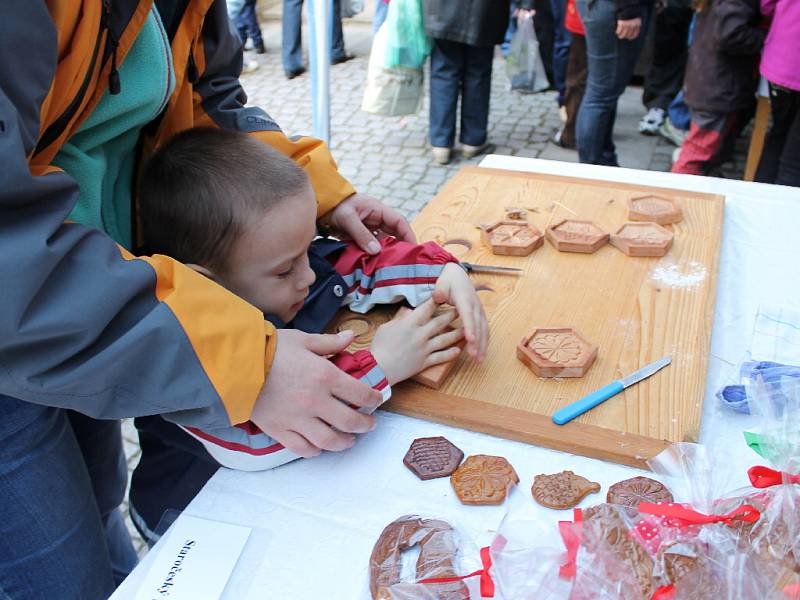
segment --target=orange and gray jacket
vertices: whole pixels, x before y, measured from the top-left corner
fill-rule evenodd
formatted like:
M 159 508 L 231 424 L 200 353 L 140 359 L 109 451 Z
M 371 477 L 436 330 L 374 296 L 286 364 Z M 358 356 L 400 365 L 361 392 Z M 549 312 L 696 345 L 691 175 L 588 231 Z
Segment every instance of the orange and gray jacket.
M 154 3 L 149 0 L 9 0 L 0 23 L 0 339 L 0 393 L 47 406 L 71 408 L 98 419 L 157 414 L 189 426 L 218 427 L 247 421 L 269 370 L 276 346 L 275 330 L 255 308 L 176 261 L 165 256 L 135 257 L 98 230 L 65 221 L 79 196 L 76 182 L 52 163 L 54 156 L 92 111 L 110 85 L 113 92 L 117 66 L 123 62 Z M 324 143 L 311 138 L 288 139 L 264 110 L 244 106 L 246 97 L 238 82 L 242 59 L 239 41 L 229 26 L 224 0 L 157 0 L 157 5 L 171 42 L 176 86 L 162 115 L 143 130 L 140 159 L 177 132 L 195 126 L 213 126 L 247 132 L 294 159 L 311 177 L 322 215 L 355 191 L 340 175 Z

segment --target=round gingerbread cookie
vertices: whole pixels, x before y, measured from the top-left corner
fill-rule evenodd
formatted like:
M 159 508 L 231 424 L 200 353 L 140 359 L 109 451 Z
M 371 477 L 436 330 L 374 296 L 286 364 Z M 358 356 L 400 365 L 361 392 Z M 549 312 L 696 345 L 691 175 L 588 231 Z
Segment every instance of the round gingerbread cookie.
M 607 495 L 607 503 L 616 504 L 636 509 L 641 502 L 654 503 L 670 503 L 674 501 L 673 495 L 666 486 L 656 480 L 640 476 L 614 483 L 609 489 Z

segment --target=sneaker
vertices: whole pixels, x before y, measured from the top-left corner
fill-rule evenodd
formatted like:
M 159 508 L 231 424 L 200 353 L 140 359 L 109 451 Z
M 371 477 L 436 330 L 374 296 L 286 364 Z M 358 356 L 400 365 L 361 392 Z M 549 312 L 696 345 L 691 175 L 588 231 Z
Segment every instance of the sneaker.
M 285 71 L 286 78 L 291 80 L 306 72 L 306 68 L 302 66 L 292 70 Z
M 564 123 L 566 123 L 568 116 L 566 108 L 567 107 L 563 105 L 559 107 L 559 114 L 560 120 Z
M 254 49 L 254 47 L 253 43 L 251 39 L 249 39 L 245 42 L 244 46 L 244 50 L 246 51 L 250 51 Z
M 566 143 L 563 139 L 563 129 L 560 129 L 552 136 L 551 141 L 552 143 L 562 148 L 574 150 L 577 147 L 573 144 Z
M 651 108 L 645 116 L 641 120 L 638 125 L 638 131 L 645 135 L 656 135 L 660 126 L 664 123 L 665 113 L 664 109 L 658 108 Z
M 263 42 L 260 43 L 255 45 L 254 47 L 256 54 L 265 54 L 266 50 L 265 46 Z
M 246 74 L 251 73 L 255 71 L 260 67 L 259 63 L 255 60 L 250 59 L 246 59 L 243 61 L 243 65 L 241 73 Z
M 355 56 L 351 54 L 344 54 L 344 55 L 334 58 L 331 61 L 331 65 L 336 65 L 344 63 L 349 61 L 355 58 Z
M 479 146 L 474 146 L 466 144 L 462 144 L 462 156 L 465 158 L 472 158 L 476 156 L 494 151 L 495 145 L 487 142 Z
M 680 147 L 688 134 L 688 131 L 677 128 L 668 117 L 667 117 L 659 128 L 658 133 L 667 140 L 676 146 Z
M 432 147 L 432 154 L 434 159 L 438 164 L 445 165 L 449 163 L 451 159 L 452 149 L 447 147 Z

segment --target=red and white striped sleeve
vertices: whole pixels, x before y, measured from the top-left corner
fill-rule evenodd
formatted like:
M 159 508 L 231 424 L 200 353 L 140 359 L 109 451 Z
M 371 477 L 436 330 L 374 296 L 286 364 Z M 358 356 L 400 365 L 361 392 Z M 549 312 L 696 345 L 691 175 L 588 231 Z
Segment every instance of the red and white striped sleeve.
M 352 312 L 365 313 L 377 304 L 390 304 L 405 300 L 414 308 L 432 296 L 437 280 L 445 266 L 452 262 L 458 263 L 458 259 L 434 242 L 416 244 L 402 241 L 392 237 L 381 239 L 381 251 L 374 256 L 362 251 L 355 243 L 350 243 L 332 262 L 335 269 L 344 278 L 349 288 L 344 303 Z
M 244 471 L 257 471 L 271 469 L 300 458 L 275 440 L 261 431 L 253 422 L 248 422 L 222 429 L 204 430 L 193 427 L 180 426 L 183 430 L 201 443 L 208 452 L 221 466 Z M 391 389 L 385 376 L 372 355 L 368 350 L 361 350 L 354 353 L 342 352 L 330 358 L 340 369 L 381 392 L 384 402 L 391 397 Z

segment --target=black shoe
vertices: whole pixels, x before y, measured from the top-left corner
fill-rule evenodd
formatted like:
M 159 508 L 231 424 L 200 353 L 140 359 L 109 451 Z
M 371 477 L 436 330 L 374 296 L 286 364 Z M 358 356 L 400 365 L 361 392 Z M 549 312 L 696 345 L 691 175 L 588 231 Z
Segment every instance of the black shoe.
M 331 59 L 331 64 L 333 65 L 337 65 L 351 60 L 355 58 L 355 56 L 350 54 L 345 54 L 341 56 L 336 58 Z
M 301 75 L 306 72 L 306 68 L 301 66 L 300 68 L 285 71 L 286 78 L 290 80 L 295 78 Z
M 263 42 L 258 44 L 254 45 L 254 47 L 256 54 L 264 54 L 266 53 L 266 49 L 264 44 Z

